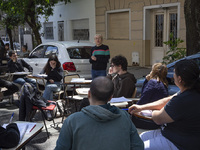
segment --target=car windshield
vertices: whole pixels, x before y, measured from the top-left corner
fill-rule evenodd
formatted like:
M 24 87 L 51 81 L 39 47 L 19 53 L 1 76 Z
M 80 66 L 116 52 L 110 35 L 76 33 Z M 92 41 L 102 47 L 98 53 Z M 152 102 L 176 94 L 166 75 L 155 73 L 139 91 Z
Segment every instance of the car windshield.
M 90 54 L 91 48 L 90 46 L 88 47 L 83 47 L 69 48 L 67 50 L 69 55 L 71 59 L 89 59 L 90 58 Z

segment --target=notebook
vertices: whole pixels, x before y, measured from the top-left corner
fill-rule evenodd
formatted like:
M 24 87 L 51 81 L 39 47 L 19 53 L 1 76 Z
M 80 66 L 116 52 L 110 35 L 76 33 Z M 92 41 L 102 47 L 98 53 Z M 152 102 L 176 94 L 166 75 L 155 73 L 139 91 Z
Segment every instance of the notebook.
M 20 143 L 24 136 L 27 130 L 29 125 L 28 124 L 30 123 L 16 123 L 18 127 L 20 134 L 20 138 L 19 143 Z M 9 124 L 5 124 L 1 127 L 7 128 L 5 127 Z

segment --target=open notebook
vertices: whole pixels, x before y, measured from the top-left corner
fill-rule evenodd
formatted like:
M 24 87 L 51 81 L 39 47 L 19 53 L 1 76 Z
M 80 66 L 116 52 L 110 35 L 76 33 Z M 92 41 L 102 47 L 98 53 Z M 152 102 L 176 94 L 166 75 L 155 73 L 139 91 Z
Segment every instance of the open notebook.
M 31 130 L 35 127 L 36 123 L 16 123 L 18 127 L 20 134 L 20 139 L 19 144 L 23 138 L 25 134 L 26 133 L 30 133 L 28 132 L 33 131 Z M 6 128 L 6 126 L 9 124 L 4 124 L 3 127 Z

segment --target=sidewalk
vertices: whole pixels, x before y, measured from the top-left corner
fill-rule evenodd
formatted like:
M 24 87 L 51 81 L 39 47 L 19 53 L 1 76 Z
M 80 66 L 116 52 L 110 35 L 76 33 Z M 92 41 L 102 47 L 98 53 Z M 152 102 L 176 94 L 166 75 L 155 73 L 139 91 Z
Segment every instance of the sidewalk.
M 27 150 L 52 150 L 55 148 L 57 139 L 58 139 L 59 133 L 62 126 L 62 124 L 60 123 L 58 123 L 62 121 L 62 119 L 60 116 L 59 118 L 55 118 L 55 122 L 60 124 L 55 128 L 54 128 L 49 125 L 53 125 L 53 122 L 51 121 L 46 121 L 46 122 L 50 137 L 48 140 L 46 132 L 45 127 L 43 127 L 42 132 L 29 142 L 26 147 Z M 4 123 L 8 123 L 11 115 L 14 111 L 15 114 L 14 115 L 13 121 L 17 121 L 18 119 L 19 113 L 19 109 L 17 106 L 13 105 L 12 106 L 10 105 L 8 100 L 2 100 L 4 101 L 0 102 L 0 120 L 1 120 L 0 124 L 3 125 Z M 128 70 L 129 72 L 134 74 L 136 78 L 139 78 L 147 74 L 151 71 L 151 68 L 148 68 L 135 66 L 133 67 L 128 67 Z M 42 115 L 38 112 L 35 116 L 35 120 L 38 122 L 43 123 L 41 116 L 39 115 Z M 138 132 L 140 133 L 144 130 L 139 129 Z M 16 100 L 16 96 L 14 99 Z

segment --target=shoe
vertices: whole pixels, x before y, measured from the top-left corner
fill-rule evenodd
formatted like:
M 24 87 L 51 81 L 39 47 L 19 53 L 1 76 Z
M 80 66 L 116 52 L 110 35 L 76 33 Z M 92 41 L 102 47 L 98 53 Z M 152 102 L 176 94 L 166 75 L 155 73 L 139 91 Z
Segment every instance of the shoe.
M 53 119 L 53 118 L 50 111 L 48 109 L 46 112 L 47 120 L 50 121 Z

